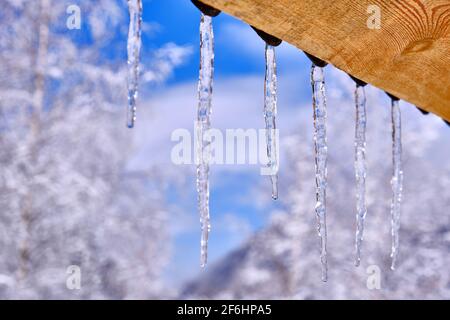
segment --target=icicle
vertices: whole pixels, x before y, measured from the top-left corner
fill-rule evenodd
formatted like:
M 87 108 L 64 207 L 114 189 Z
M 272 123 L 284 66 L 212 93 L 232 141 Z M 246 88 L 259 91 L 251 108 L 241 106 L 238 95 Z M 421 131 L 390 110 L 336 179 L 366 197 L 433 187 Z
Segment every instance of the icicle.
M 356 216 L 357 226 L 355 240 L 355 265 L 360 266 L 361 248 L 363 238 L 364 224 L 367 211 L 365 197 L 366 166 L 366 160 L 365 156 L 366 150 L 366 99 L 364 86 L 356 85 L 355 94 L 356 116 L 355 139 L 355 165 L 356 187 L 357 191 L 356 195 L 357 201 L 356 207 L 357 211 Z
M 391 112 L 392 120 L 392 130 L 393 148 L 392 152 L 393 158 L 393 175 L 391 180 L 392 190 L 393 192 L 391 208 L 391 217 L 392 247 L 391 256 L 392 260 L 391 269 L 394 270 L 396 266 L 396 262 L 398 257 L 399 243 L 399 233 L 400 223 L 401 207 L 403 183 L 402 158 L 401 128 L 401 114 L 398 99 L 392 99 L 392 108 Z
M 313 94 L 314 128 L 315 157 L 316 179 L 316 204 L 315 208 L 318 224 L 318 231 L 321 241 L 322 280 L 327 282 L 327 251 L 326 247 L 327 243 L 326 216 L 326 198 L 327 176 L 327 146 L 326 127 L 327 111 L 326 107 L 325 86 L 323 68 L 313 64 L 311 71 L 311 82 Z
M 264 107 L 264 113 L 266 133 L 267 152 L 268 160 L 267 166 L 270 170 L 271 174 L 270 176 L 272 185 L 272 197 L 275 201 L 278 197 L 278 165 L 277 144 L 275 132 L 276 128 L 277 102 L 277 81 L 276 68 L 275 49 L 273 45 L 266 44 L 265 59 L 266 57 L 266 66 L 264 94 L 265 94 Z
M 127 126 L 133 129 L 136 118 L 136 102 L 138 94 L 138 87 L 139 67 L 140 57 L 141 39 L 142 17 L 142 0 L 128 0 L 128 4 L 130 16 L 127 50 L 128 56 L 128 102 L 127 111 Z
M 200 70 L 198 88 L 197 130 L 196 134 L 197 144 L 197 181 L 198 203 L 202 233 L 201 234 L 201 266 L 204 267 L 207 262 L 207 254 L 208 238 L 210 230 L 209 199 L 209 176 L 210 142 L 205 139 L 205 134 L 210 128 L 210 120 L 212 96 L 214 61 L 214 38 L 212 24 L 212 17 L 202 13 L 200 27 Z
M 279 46 L 282 42 L 282 40 L 263 31 L 252 26 L 254 30 L 262 40 L 266 43 L 265 54 L 266 66 L 264 92 L 264 111 L 266 140 L 268 161 L 266 168 L 271 179 L 272 195 L 272 199 L 274 200 L 278 199 L 278 169 L 279 165 L 278 160 L 278 152 L 276 126 L 277 104 L 277 79 L 276 68 L 275 47 Z

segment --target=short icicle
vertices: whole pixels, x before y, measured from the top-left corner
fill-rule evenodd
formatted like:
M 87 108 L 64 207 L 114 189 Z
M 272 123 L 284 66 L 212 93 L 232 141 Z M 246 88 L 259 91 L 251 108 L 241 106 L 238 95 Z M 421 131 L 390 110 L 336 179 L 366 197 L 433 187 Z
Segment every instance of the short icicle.
M 275 47 L 266 43 L 265 57 L 266 61 L 265 83 L 264 90 L 264 113 L 266 134 L 267 152 L 268 162 L 267 166 L 269 170 L 272 187 L 272 199 L 276 200 L 278 197 L 278 164 L 277 143 L 276 126 L 277 104 L 277 79 L 276 68 Z
M 359 267 L 361 258 L 361 249 L 363 238 L 364 224 L 367 211 L 365 194 L 366 190 L 366 121 L 367 123 L 366 114 L 366 99 L 364 86 L 360 85 L 356 85 L 355 94 L 356 117 L 355 136 L 355 161 L 356 193 L 356 224 L 355 247 L 355 265 Z
M 393 146 L 392 150 L 393 162 L 393 173 L 391 181 L 392 190 L 391 217 L 392 246 L 391 257 L 392 258 L 391 269 L 395 269 L 398 257 L 399 245 L 399 233 L 400 225 L 401 207 L 403 184 L 402 157 L 401 128 L 401 114 L 398 99 L 392 99 L 392 107 L 391 111 L 392 123 L 392 140 Z
M 327 281 L 327 241 L 326 218 L 326 198 L 327 176 L 327 145 L 326 126 L 327 114 L 325 90 L 324 69 L 313 64 L 311 71 L 311 82 L 313 93 L 314 132 L 315 157 L 316 181 L 316 204 L 315 209 L 318 225 L 318 231 L 321 247 L 320 246 L 322 270 L 322 281 Z
M 140 63 L 141 36 L 142 26 L 142 0 L 128 0 L 128 5 L 130 16 L 127 50 L 128 58 L 127 65 L 128 63 L 128 95 L 127 118 L 127 125 L 129 128 L 133 128 L 136 120 L 136 102 L 138 94 L 139 62 Z
M 213 77 L 214 67 L 214 38 L 212 24 L 212 17 L 202 13 L 200 25 L 200 68 L 198 88 L 198 104 L 196 130 L 197 162 L 197 179 L 198 207 L 200 215 L 201 231 L 201 256 L 200 261 L 201 267 L 205 267 L 207 262 L 207 258 L 208 240 L 210 229 L 209 196 L 209 178 L 210 142 L 205 137 L 210 129 L 211 125 L 210 120 L 212 100 Z

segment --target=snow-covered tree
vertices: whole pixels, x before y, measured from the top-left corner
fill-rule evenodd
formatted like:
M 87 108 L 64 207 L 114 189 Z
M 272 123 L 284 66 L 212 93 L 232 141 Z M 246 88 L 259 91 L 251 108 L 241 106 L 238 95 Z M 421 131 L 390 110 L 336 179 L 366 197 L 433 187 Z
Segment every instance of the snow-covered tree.
M 124 35 L 118 41 L 117 34 L 125 35 L 123 27 L 128 24 L 126 1 L 110 0 L 95 1 L 81 0 L 72 2 L 81 9 L 81 31 L 67 29 L 66 3 L 54 0 L 25 1 L 7 0 L 2 2 L 0 17 L 0 147 L 0 298 L 140 298 L 159 297 L 162 286 L 159 275 L 167 259 L 168 237 L 163 189 L 155 187 L 160 184 L 154 170 L 134 173 L 128 166 L 132 145 L 132 136 L 125 127 L 126 83 L 126 44 Z M 188 50 L 169 43 L 155 53 L 154 69 L 144 70 L 144 80 L 148 83 L 163 80 L 177 64 L 181 63 Z M 67 268 L 72 265 L 79 266 L 81 273 L 81 290 L 69 290 L 67 283 L 74 274 Z M 155 76 L 157 68 L 164 70 L 164 75 Z

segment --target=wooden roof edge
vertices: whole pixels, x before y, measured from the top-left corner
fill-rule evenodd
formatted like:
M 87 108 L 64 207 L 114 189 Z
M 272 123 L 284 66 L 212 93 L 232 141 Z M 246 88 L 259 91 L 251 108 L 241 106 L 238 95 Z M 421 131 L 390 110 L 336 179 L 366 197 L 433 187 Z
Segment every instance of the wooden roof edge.
M 250 25 L 291 44 L 301 50 L 309 53 L 329 63 L 352 76 L 372 85 L 414 105 L 421 109 L 435 114 L 450 122 L 450 14 L 450 3 L 446 0 L 415 0 L 410 3 L 421 3 L 424 8 L 399 8 L 389 0 L 377 0 L 367 1 L 379 5 L 385 18 L 381 30 L 369 30 L 366 25 L 367 11 L 363 0 L 357 3 L 343 0 L 335 0 L 332 4 L 327 0 L 280 0 L 268 2 L 264 0 L 201 0 L 206 4 L 231 15 Z M 368 53 L 355 59 L 358 52 Z M 412 11 L 414 15 L 404 15 Z M 334 19 L 329 14 L 336 14 Z M 442 10 L 443 14 L 436 18 Z M 423 12 L 423 19 L 419 12 Z

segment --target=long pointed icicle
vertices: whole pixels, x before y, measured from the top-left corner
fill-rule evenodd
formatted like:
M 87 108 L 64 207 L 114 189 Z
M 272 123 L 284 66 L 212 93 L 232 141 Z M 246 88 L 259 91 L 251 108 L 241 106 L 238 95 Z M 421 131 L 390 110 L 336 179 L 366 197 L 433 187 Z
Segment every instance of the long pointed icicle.
M 264 92 L 265 97 L 264 102 L 264 113 L 266 132 L 267 153 L 268 161 L 267 167 L 270 169 L 270 177 L 272 185 L 272 199 L 276 200 L 278 197 L 278 160 L 277 149 L 276 132 L 277 98 L 277 79 L 276 68 L 275 47 L 266 43 L 265 57 L 266 61 L 265 83 Z
M 393 193 L 391 207 L 391 217 L 392 247 L 391 256 L 392 260 L 391 269 L 394 270 L 396 266 L 396 262 L 398 257 L 399 243 L 399 235 L 400 223 L 401 207 L 403 184 L 402 157 L 401 128 L 401 114 L 398 100 L 392 99 L 392 107 L 391 111 L 392 121 L 392 133 L 393 147 L 392 151 L 393 159 L 393 175 L 391 180 L 391 184 Z
M 140 63 L 141 36 L 142 26 L 142 0 L 128 0 L 128 6 L 130 15 L 130 19 L 127 48 L 128 59 L 127 63 L 128 65 L 128 95 L 127 118 L 127 125 L 129 128 L 133 128 L 136 120 L 136 102 L 138 94 L 139 62 Z
M 327 240 L 326 217 L 326 198 L 327 176 L 327 147 L 326 124 L 327 115 L 325 89 L 324 73 L 323 68 L 313 65 L 311 71 L 311 82 L 313 93 L 314 130 L 315 157 L 316 181 L 316 203 L 315 210 L 317 218 L 318 228 L 318 232 L 320 239 L 321 249 L 320 247 L 322 270 L 322 281 L 327 281 Z
M 201 267 L 205 267 L 207 262 L 207 251 L 210 228 L 209 197 L 209 177 L 210 143 L 205 137 L 211 126 L 210 119 L 212 100 L 213 77 L 214 67 L 214 38 L 212 24 L 212 17 L 202 13 L 200 27 L 200 70 L 198 88 L 198 101 L 196 138 L 197 140 L 197 179 L 198 207 L 200 215 L 201 231 L 201 256 L 200 260 Z
M 359 267 L 361 258 L 361 249 L 363 237 L 364 223 L 367 211 L 365 195 L 366 189 L 366 108 L 366 99 L 364 86 L 357 85 L 355 91 L 356 120 L 355 135 L 355 166 L 356 188 L 357 189 L 356 196 L 357 200 L 356 207 L 357 211 L 356 216 L 356 221 L 355 250 L 355 265 Z

